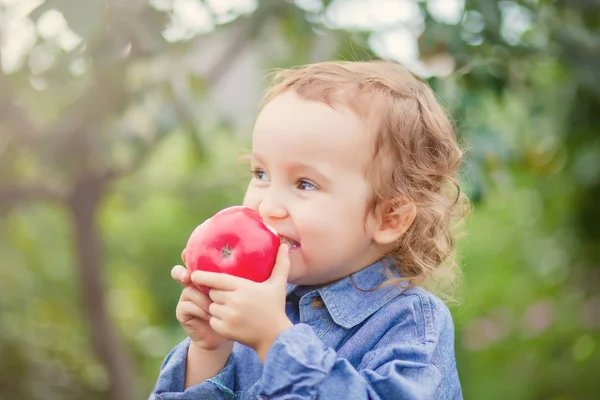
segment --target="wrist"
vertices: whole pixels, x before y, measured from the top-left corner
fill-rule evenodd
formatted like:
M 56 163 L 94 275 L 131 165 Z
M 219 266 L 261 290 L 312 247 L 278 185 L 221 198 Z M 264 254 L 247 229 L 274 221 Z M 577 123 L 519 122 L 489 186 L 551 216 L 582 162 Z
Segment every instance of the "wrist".
M 268 352 L 273 344 L 276 340 L 279 335 L 284 331 L 293 326 L 292 322 L 286 318 L 281 324 L 275 325 L 274 329 L 268 333 L 262 336 L 261 340 L 254 349 L 263 364 L 264 364 Z
M 185 379 L 185 388 L 187 388 L 203 382 L 207 379 L 216 376 L 221 369 L 225 366 L 232 352 L 233 343 L 224 343 L 223 345 L 213 349 L 208 349 L 192 341 L 189 346 L 187 355 Z
M 211 354 L 231 352 L 233 347 L 233 341 L 229 340 L 225 340 L 220 343 L 216 345 L 211 346 L 207 346 L 201 342 L 196 342 L 192 340 L 190 343 L 190 347 L 194 349 L 194 351 L 202 352 Z

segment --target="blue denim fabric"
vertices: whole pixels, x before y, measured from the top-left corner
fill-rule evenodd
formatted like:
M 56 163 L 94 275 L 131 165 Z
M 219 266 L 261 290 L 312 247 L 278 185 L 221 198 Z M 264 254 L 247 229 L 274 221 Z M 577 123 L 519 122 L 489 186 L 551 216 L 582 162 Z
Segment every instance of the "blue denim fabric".
M 455 361 L 453 321 L 449 310 L 441 300 L 421 288 L 403 288 L 391 285 L 368 292 L 386 279 L 384 261 L 379 261 L 368 267 L 326 287 L 316 288 L 288 285 L 286 311 L 294 326 L 281 333 L 267 354 L 264 366 L 251 348 L 235 342 L 232 354 L 223 369 L 214 377 L 202 383 L 184 390 L 185 367 L 189 338 L 178 345 L 168 354 L 161 367 L 159 377 L 150 398 L 163 400 L 180 399 L 324 399 L 386 399 L 463 399 Z

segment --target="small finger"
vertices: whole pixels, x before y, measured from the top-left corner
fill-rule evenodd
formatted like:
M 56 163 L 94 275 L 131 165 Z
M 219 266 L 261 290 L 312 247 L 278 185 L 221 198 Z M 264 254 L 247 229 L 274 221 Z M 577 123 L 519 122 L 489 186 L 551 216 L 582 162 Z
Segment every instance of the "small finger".
M 209 297 L 212 302 L 220 304 L 225 304 L 228 297 L 231 292 L 230 291 L 226 291 L 215 289 L 211 289 L 209 292 Z
M 207 295 L 203 293 L 197 288 L 191 285 L 186 287 L 182 291 L 182 295 L 181 293 L 180 301 L 190 301 L 202 308 L 202 309 L 207 310 L 211 302 L 211 300 Z
M 171 273 L 172 278 L 183 286 L 185 287 L 185 286 L 189 285 L 190 281 L 190 275 L 188 271 L 184 266 L 180 265 L 177 265 L 172 268 Z
M 209 324 L 214 331 L 224 337 L 228 339 L 233 339 L 225 323 L 221 319 L 214 317 L 209 319 Z
M 183 301 L 178 304 L 177 309 L 177 318 L 181 323 L 185 323 L 189 321 L 194 318 L 198 318 L 206 321 L 210 320 L 211 316 L 208 312 L 202 309 L 202 308 L 190 301 Z
M 211 316 L 220 319 L 224 319 L 227 314 L 227 307 L 221 304 L 215 303 L 214 302 L 209 305 L 208 312 Z

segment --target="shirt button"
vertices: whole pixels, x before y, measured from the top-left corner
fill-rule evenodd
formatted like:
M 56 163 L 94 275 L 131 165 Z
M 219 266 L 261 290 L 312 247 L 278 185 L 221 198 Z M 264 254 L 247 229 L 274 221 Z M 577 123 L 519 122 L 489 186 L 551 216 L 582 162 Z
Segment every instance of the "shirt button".
M 324 303 L 322 299 L 320 297 L 316 297 L 312 299 L 310 304 L 312 308 L 319 309 L 323 308 L 324 307 Z

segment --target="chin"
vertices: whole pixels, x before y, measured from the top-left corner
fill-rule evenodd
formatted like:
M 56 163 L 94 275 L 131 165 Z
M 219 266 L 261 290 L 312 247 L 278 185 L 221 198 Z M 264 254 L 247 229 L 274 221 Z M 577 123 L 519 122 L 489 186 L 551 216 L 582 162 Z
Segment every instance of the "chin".
M 295 271 L 291 270 L 287 280 L 288 283 L 298 285 L 302 284 L 300 283 L 302 279 L 293 272 Z
M 296 275 L 292 272 L 291 271 L 287 281 L 288 283 L 296 285 L 306 285 L 310 283 L 307 283 L 307 279 L 305 277 Z
M 320 285 L 320 283 L 316 281 L 307 277 L 303 276 L 294 276 L 290 275 L 288 279 L 288 283 L 289 283 L 300 286 L 316 286 Z

